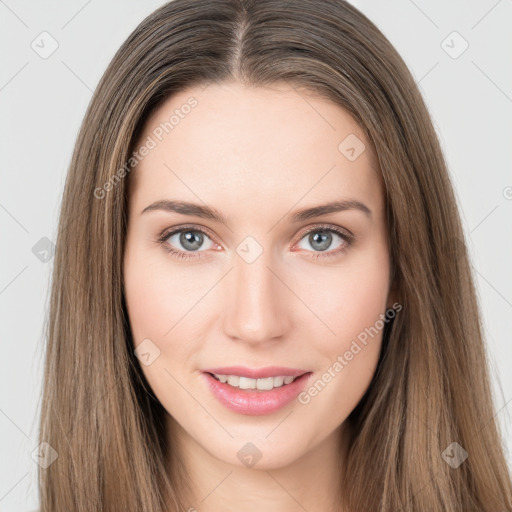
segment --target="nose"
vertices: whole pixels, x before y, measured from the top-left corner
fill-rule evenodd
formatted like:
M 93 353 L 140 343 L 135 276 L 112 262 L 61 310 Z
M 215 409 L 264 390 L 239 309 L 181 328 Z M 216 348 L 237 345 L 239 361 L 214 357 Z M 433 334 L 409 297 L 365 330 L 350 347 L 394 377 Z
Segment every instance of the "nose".
M 222 312 L 224 333 L 234 340 L 252 344 L 260 344 L 266 341 L 273 343 L 285 334 L 289 327 L 291 314 L 290 310 L 292 293 L 284 283 L 286 279 L 265 251 L 254 261 L 249 263 L 236 254 L 234 258 L 234 267 L 227 277 L 224 284 L 225 307 Z

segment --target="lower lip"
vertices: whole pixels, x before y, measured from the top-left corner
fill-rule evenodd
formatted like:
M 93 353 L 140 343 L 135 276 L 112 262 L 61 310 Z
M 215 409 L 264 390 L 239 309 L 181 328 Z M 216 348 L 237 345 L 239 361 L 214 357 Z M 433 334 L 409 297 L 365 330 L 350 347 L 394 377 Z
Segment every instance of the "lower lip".
M 251 389 L 247 390 L 243 390 L 231 386 L 226 383 L 222 383 L 207 373 L 203 373 L 214 396 L 227 408 L 238 413 L 246 415 L 260 415 L 269 414 L 279 410 L 294 400 L 297 396 L 304 388 L 308 379 L 311 375 L 311 371 L 295 379 L 292 383 L 267 391 Z

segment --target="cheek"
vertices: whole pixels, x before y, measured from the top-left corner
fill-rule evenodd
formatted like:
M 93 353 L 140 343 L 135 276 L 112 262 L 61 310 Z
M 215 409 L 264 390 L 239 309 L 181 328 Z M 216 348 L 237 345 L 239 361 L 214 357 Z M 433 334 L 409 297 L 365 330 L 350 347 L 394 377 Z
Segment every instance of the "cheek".
M 150 346 L 151 360 L 147 366 L 141 358 L 141 369 L 155 395 L 167 410 L 175 412 L 187 409 L 190 405 L 189 395 L 184 392 L 180 384 L 183 380 L 180 371 L 196 359 L 199 348 L 191 341 L 199 337 L 195 334 L 194 310 L 190 311 L 190 305 L 197 302 L 197 298 L 188 297 L 194 294 L 191 285 L 179 271 L 170 272 L 171 267 L 161 255 L 150 255 L 143 250 L 132 249 L 125 257 L 124 268 L 125 295 L 128 315 L 135 350 L 138 346 Z
M 169 308 L 172 298 L 166 288 L 164 281 L 158 275 L 157 269 L 142 265 L 135 259 L 129 261 L 125 271 L 125 292 L 127 308 L 135 346 L 146 338 L 159 339 L 171 326 L 168 312 L 174 310 Z M 163 313 L 167 310 L 167 315 Z
M 135 345 L 145 338 L 153 338 L 164 343 L 176 336 L 176 331 L 186 324 L 188 319 L 187 310 L 190 310 L 190 304 L 197 301 L 197 282 L 192 282 L 187 278 L 188 274 L 177 269 L 167 262 L 165 255 L 155 250 L 153 255 L 147 251 L 134 249 L 125 256 L 124 274 L 126 302 Z
M 384 254 L 375 253 L 352 264 L 340 267 L 334 273 L 331 268 L 324 278 L 315 282 L 325 283 L 321 290 L 314 286 L 315 280 L 303 281 L 302 294 L 308 293 L 311 300 L 308 304 L 328 328 L 327 330 L 320 322 L 314 322 L 317 333 L 315 337 L 315 355 L 322 363 L 317 373 L 298 401 L 304 405 L 309 404 L 325 413 L 333 427 L 343 421 L 358 403 L 371 382 L 378 362 L 385 323 L 385 315 L 389 282 L 388 261 Z
M 159 355 L 155 363 L 147 366 L 142 365 L 142 369 L 150 383 L 158 387 L 160 380 L 169 381 L 169 374 L 162 370 L 166 370 L 174 374 L 184 372 L 186 368 L 195 368 L 202 351 L 201 342 L 204 338 L 204 332 L 209 330 L 216 317 L 214 314 L 206 315 L 208 304 L 207 292 L 216 279 L 211 270 L 202 271 L 192 267 L 180 267 L 174 262 L 169 261 L 170 256 L 162 249 L 149 249 L 134 244 L 127 249 L 124 261 L 124 283 L 127 311 L 135 348 L 148 338 L 155 345 Z
M 180 361 L 186 358 L 186 354 L 179 352 L 185 350 L 186 344 L 177 344 L 170 346 L 173 340 L 180 339 L 179 330 L 182 326 L 179 321 L 184 296 L 181 291 L 181 284 L 165 275 L 165 269 L 160 261 L 146 251 L 132 246 L 126 253 L 124 263 L 124 285 L 127 310 L 133 340 L 134 350 L 138 348 L 141 353 L 151 352 L 151 358 L 148 365 L 141 359 L 141 368 L 152 389 L 160 399 L 162 391 L 172 385 L 172 380 L 168 372 L 174 373 L 173 367 L 169 367 L 168 361 L 171 354 L 174 361 Z
M 352 341 L 358 338 L 363 342 L 368 329 L 372 328 L 385 312 L 388 295 L 389 280 L 388 261 L 385 254 L 370 253 L 361 258 L 348 260 L 336 269 L 326 268 L 309 273 L 309 277 L 305 277 L 298 281 L 300 284 L 299 293 L 301 297 L 307 297 L 307 304 L 319 321 L 312 322 L 317 333 L 314 339 L 316 348 L 328 356 L 349 350 Z

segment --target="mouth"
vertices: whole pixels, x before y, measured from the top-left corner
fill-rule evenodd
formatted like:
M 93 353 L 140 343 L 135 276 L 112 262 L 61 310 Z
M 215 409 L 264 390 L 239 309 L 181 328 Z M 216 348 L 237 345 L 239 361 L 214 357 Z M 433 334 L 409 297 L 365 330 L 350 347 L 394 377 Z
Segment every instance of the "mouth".
M 246 415 L 258 415 L 269 414 L 281 409 L 293 401 L 304 388 L 312 373 L 311 371 L 286 369 L 273 367 L 261 370 L 251 370 L 231 367 L 212 371 L 203 371 L 210 391 L 219 402 L 232 411 Z M 264 374 L 261 378 L 247 375 Z
M 250 390 L 267 391 L 284 386 L 289 385 L 304 374 L 297 377 L 291 376 L 280 376 L 261 378 L 256 379 L 237 375 L 215 374 L 207 372 L 206 373 L 218 381 L 222 383 L 241 390 Z

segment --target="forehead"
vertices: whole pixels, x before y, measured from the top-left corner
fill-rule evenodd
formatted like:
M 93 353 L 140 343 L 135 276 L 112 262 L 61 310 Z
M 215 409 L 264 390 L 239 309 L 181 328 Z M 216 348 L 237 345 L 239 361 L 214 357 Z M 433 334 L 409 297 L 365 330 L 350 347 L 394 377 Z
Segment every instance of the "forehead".
M 292 205 L 298 201 L 335 200 L 345 197 L 370 201 L 379 209 L 382 197 L 382 184 L 377 159 L 372 146 L 357 123 L 345 109 L 325 99 L 281 83 L 266 87 L 249 87 L 236 82 L 194 87 L 180 91 L 168 99 L 148 118 L 136 148 L 151 147 L 140 160 L 133 173 L 135 191 L 133 200 L 137 202 L 162 199 L 168 197 L 203 201 L 216 206 L 223 204 L 244 204 L 246 211 L 255 213 L 267 207 Z

